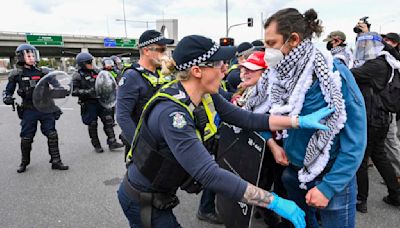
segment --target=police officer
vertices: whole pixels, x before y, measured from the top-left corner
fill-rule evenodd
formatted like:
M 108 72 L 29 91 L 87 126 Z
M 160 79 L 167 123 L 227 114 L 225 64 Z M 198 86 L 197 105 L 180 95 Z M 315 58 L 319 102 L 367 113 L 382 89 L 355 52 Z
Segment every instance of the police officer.
M 111 58 L 107 57 L 102 59 L 103 69 L 104 70 L 108 71 L 113 76 L 117 83 L 119 81 L 120 77 L 119 73 L 116 70 L 114 61 Z
M 173 44 L 174 40 L 165 38 L 161 33 L 155 30 L 147 30 L 140 36 L 138 46 L 139 48 L 140 58 L 138 62 L 133 64 L 124 70 L 122 77 L 119 83 L 119 88 L 117 94 L 116 116 L 118 124 L 119 124 L 122 130 L 122 135 L 120 136 L 126 147 L 126 153 L 129 149 L 133 138 L 134 133 L 144 106 L 151 97 L 160 87 L 162 85 L 170 81 L 170 77 L 164 77 L 161 73 L 161 60 L 166 52 L 166 44 Z
M 227 72 L 226 80 L 227 80 L 228 87 L 228 91 L 234 93 L 237 89 L 239 84 L 242 82 L 240 76 L 240 70 L 238 66 L 242 63 L 249 57 L 251 53 L 255 51 L 254 47 L 251 43 L 247 42 L 242 42 L 244 43 L 239 44 L 237 48 L 237 51 L 235 56 L 237 61 L 236 63 L 231 65 Z
M 96 152 L 100 153 L 104 152 L 98 137 L 97 126 L 97 119 L 99 116 L 104 126 L 104 131 L 107 136 L 107 144 L 109 145 L 109 149 L 111 150 L 123 147 L 122 144 L 117 142 L 115 136 L 113 127 L 114 123 L 111 109 L 106 109 L 99 103 L 95 89 L 95 83 L 98 72 L 99 71 L 93 67 L 93 57 L 90 53 L 82 52 L 76 56 L 76 60 L 78 67 L 78 71 L 73 76 L 73 89 L 72 96 L 79 96 L 79 103 L 81 106 L 81 115 L 83 123 L 88 126 L 89 135 L 91 139 L 91 142 L 94 147 Z
M 237 176 L 219 167 L 202 143 L 204 126 L 211 125 L 214 119 L 206 114 L 206 119 L 202 110 L 197 107 L 211 94 L 215 108 L 222 120 L 244 128 L 256 130 L 281 129 L 293 127 L 327 129 L 327 127 L 319 124 L 319 120 L 333 111 L 325 108 L 307 116 L 299 117 L 270 116 L 262 114 L 253 114 L 234 106 L 217 94 L 220 86 L 220 82 L 226 69 L 223 61 L 232 58 L 234 54 L 234 47 L 221 47 L 211 40 L 202 36 L 192 35 L 183 38 L 178 44 L 173 54 L 178 72 L 175 76 L 178 80 L 165 85 L 154 95 L 144 108 L 132 146 L 127 158 L 128 171 L 118 191 L 118 195 L 121 206 L 132 227 L 138 226 L 147 227 L 180 227 L 171 209 L 180 203 L 175 194 L 178 187 L 190 193 L 199 192 L 200 183 L 206 188 L 234 200 L 268 208 L 293 222 L 296 227 L 305 227 L 304 213 L 293 202 L 283 199 L 278 196 L 256 187 Z
M 113 60 L 114 64 L 114 71 L 120 76 L 121 76 L 122 68 L 123 70 L 123 65 L 121 60 L 118 56 L 114 55 L 113 54 L 110 58 Z
M 39 52 L 34 46 L 27 44 L 21 44 L 16 48 L 17 68 L 10 72 L 7 86 L 3 93 L 3 102 L 7 105 L 14 105 L 14 98 L 12 97 L 18 84 L 17 94 L 22 97 L 22 104 L 18 108 L 18 114 L 21 120 L 21 131 L 20 135 L 21 139 L 21 163 L 17 172 L 20 173 L 25 172 L 30 162 L 30 154 L 34 137 L 37 129 L 37 122 L 39 121 L 41 125 L 41 131 L 48 139 L 48 145 L 50 157 L 50 163 L 52 163 L 52 169 L 63 170 L 67 170 L 69 167 L 63 164 L 60 157 L 57 132 L 55 128 L 55 121 L 61 116 L 61 111 L 53 113 L 46 113 L 38 111 L 33 104 L 32 95 L 35 87 L 39 80 L 49 72 L 47 68 L 39 68 L 35 65 L 39 60 Z

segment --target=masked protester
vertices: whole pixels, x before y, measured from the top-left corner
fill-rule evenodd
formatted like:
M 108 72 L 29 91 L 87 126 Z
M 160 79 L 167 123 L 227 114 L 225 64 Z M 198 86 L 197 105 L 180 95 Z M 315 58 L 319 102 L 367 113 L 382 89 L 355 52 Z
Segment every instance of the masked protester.
M 326 46 L 327 50 L 330 51 L 333 57 L 338 59 L 344 63 L 344 64 L 350 68 L 352 68 L 354 60 L 353 59 L 353 55 L 350 50 L 347 49 L 347 44 L 345 43 L 346 39 L 346 37 L 344 33 L 340 31 L 333 31 L 323 41 L 327 43 Z
M 293 8 L 286 8 L 275 13 L 264 23 L 265 33 L 265 59 L 269 67 L 257 85 L 255 95 L 249 98 L 245 105 L 245 109 L 260 113 L 269 113 L 273 115 L 285 115 L 294 116 L 307 114 L 327 105 L 336 111 L 324 121 L 329 127 L 328 131 L 294 129 L 276 133 L 278 139 L 283 138 L 283 147 L 279 146 L 272 137 L 271 133 L 265 131 L 263 135 L 277 163 L 287 166 L 282 175 L 282 181 L 290 199 L 294 200 L 306 213 L 307 227 L 319 227 L 315 212 L 318 207 L 323 227 L 355 227 L 356 183 L 355 173 L 361 162 L 366 144 L 366 120 L 365 107 L 361 93 L 351 73 L 343 63 L 336 59 L 330 63 L 311 41 L 312 36 L 319 36 L 322 30 L 317 14 L 313 9 L 308 10 L 303 14 Z
M 26 167 L 30 164 L 30 155 L 32 148 L 33 139 L 37 130 L 37 123 L 40 122 L 42 132 L 48 139 L 48 147 L 52 165 L 52 169 L 63 170 L 68 170 L 69 167 L 63 164 L 60 157 L 58 138 L 58 134 L 55 128 L 55 122 L 60 116 L 62 112 L 60 110 L 54 113 L 45 113 L 37 110 L 33 103 L 33 91 L 40 79 L 50 72 L 45 68 L 39 68 L 36 65 L 39 60 L 39 52 L 34 46 L 27 44 L 21 44 L 16 48 L 17 64 L 17 69 L 11 71 L 6 88 L 3 93 L 3 102 L 7 105 L 14 105 L 14 98 L 12 97 L 15 91 L 17 84 L 18 86 L 17 94 L 22 97 L 22 105 L 18 107 L 18 114 L 21 120 L 21 131 L 20 135 L 21 139 L 21 163 L 17 172 L 21 173 L 26 171 Z
M 379 92 L 383 90 L 388 83 L 391 76 L 395 74 L 399 77 L 400 62 L 398 56 L 398 51 L 383 42 L 381 36 L 374 32 L 370 32 L 367 25 L 361 23 L 359 26 L 362 31 L 357 38 L 355 54 L 355 59 L 359 62 L 358 67 L 351 70 L 362 92 L 366 105 L 368 124 L 368 140 L 365 155 L 357 174 L 358 193 L 357 198 L 357 210 L 363 213 L 367 213 L 367 201 L 369 188 L 368 173 L 368 162 L 370 158 L 385 181 L 389 194 L 382 199 L 386 203 L 395 206 L 400 206 L 400 185 L 396 177 L 395 171 L 386 154 L 384 148 L 384 143 L 387 136 L 391 118 L 389 111 L 385 110 L 382 105 L 383 105 Z
M 119 88 L 117 94 L 116 115 L 117 121 L 123 131 L 120 137 L 124 143 L 126 154 L 129 150 L 132 142 L 136 127 L 139 121 L 144 106 L 147 102 L 161 86 L 171 81 L 171 77 L 165 77 L 161 72 L 162 61 L 167 51 L 166 44 L 173 44 L 174 40 L 165 38 L 161 33 L 155 30 L 147 30 L 140 36 L 138 45 L 139 49 L 140 57 L 139 61 L 124 69 L 122 77 L 119 83 Z

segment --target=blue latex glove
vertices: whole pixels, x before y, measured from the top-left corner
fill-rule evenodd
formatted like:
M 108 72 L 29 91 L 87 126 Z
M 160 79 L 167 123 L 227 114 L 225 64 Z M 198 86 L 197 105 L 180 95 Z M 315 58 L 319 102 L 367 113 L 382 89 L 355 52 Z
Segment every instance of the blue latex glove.
M 330 129 L 326 126 L 320 123 L 319 121 L 329 115 L 335 111 L 334 109 L 329 109 L 328 107 L 324 107 L 315 112 L 305 116 L 299 116 L 298 118 L 299 126 L 300 128 L 313 129 L 329 130 Z
M 305 214 L 303 210 L 300 209 L 297 205 L 297 204 L 292 201 L 284 199 L 278 196 L 274 193 L 271 193 L 274 195 L 274 199 L 272 201 L 267 207 L 268 209 L 272 210 L 279 215 L 284 218 L 292 222 L 295 227 L 296 228 L 305 228 L 306 226 L 305 218 Z

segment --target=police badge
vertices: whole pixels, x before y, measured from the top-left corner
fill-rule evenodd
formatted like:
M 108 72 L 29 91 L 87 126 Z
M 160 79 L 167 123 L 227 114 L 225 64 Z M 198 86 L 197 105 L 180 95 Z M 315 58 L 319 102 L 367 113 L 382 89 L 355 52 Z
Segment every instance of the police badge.
M 175 128 L 182 129 L 187 123 L 184 117 L 185 114 L 180 112 L 174 112 L 169 115 L 172 116 L 173 116 L 173 123 L 172 123 Z

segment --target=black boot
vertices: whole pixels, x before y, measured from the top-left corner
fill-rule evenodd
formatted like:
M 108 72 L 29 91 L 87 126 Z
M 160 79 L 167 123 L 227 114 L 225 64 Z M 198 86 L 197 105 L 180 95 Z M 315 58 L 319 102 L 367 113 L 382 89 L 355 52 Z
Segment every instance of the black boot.
M 19 173 L 25 172 L 26 171 L 26 167 L 29 165 L 30 161 L 30 151 L 31 153 L 33 139 L 31 138 L 21 138 L 21 155 L 22 155 L 21 159 L 21 163 L 18 170 L 16 171 Z
M 93 122 L 88 125 L 88 127 L 89 135 L 91 139 L 91 142 L 94 147 L 96 152 L 99 153 L 105 152 L 104 151 L 101 146 L 100 141 L 98 137 L 97 126 L 97 122 Z
M 63 164 L 60 157 L 58 142 L 58 136 L 56 131 L 52 131 L 54 132 L 50 132 L 48 136 L 48 142 L 49 152 L 51 159 L 50 158 L 50 163 L 52 163 L 52 169 L 63 170 L 68 170 L 69 168 L 69 167 Z
M 107 115 L 101 118 L 104 126 L 104 131 L 107 136 L 107 142 L 109 146 L 109 149 L 112 150 L 123 147 L 124 145 L 116 141 L 115 135 L 113 127 L 113 119 L 111 115 Z

